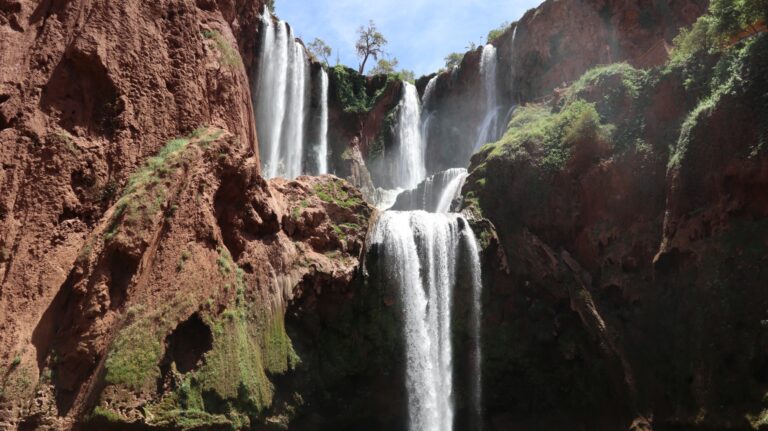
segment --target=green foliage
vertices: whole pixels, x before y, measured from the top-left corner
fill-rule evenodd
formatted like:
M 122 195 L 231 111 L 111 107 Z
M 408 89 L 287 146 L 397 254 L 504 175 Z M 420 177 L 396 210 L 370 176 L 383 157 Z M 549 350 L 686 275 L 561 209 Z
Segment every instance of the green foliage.
M 459 66 L 463 59 L 465 54 L 461 53 L 450 53 L 444 58 L 445 62 L 445 68 L 449 70 Z
M 232 67 L 238 66 L 242 64 L 242 60 L 240 56 L 239 51 L 231 46 L 221 33 L 215 30 L 203 30 L 203 36 L 207 39 L 214 41 L 215 45 L 221 56 L 222 62 L 226 65 Z
M 680 65 L 703 53 L 715 53 L 720 52 L 728 45 L 730 38 L 736 36 L 746 30 L 754 29 L 755 25 L 768 19 L 768 0 L 712 0 L 708 13 L 700 17 L 690 29 L 683 29 L 674 41 L 674 47 L 671 57 L 671 66 Z
M 566 105 L 560 112 L 552 112 L 540 105 L 531 105 L 520 108 L 511 120 L 507 131 L 499 142 L 487 146 L 482 150 L 487 153 L 489 158 L 500 157 L 513 157 L 517 154 L 527 153 L 535 157 L 542 167 L 553 170 L 559 170 L 563 168 L 570 156 L 571 149 L 576 143 L 588 140 L 610 141 L 610 127 L 601 124 L 600 117 L 594 105 L 580 100 L 576 100 Z
M 155 332 L 156 328 L 151 319 L 147 318 L 142 318 L 133 322 L 121 331 L 113 343 L 105 363 L 106 373 L 105 380 L 107 384 L 124 386 L 136 391 L 140 391 L 152 388 L 160 374 L 158 366 L 163 351 L 163 347 L 160 341 L 161 336 Z
M 511 24 L 507 21 L 502 24 L 497 28 L 490 31 L 487 36 L 487 42 L 490 43 L 494 42 L 497 39 L 509 28 Z
M 711 15 L 703 15 L 690 28 L 682 29 L 673 42 L 673 49 L 670 55 L 670 65 L 675 66 L 681 65 L 689 61 L 694 57 L 702 53 L 707 53 L 715 51 L 719 48 L 720 44 L 719 38 L 714 28 L 715 21 Z
M 398 70 L 399 61 L 395 58 L 390 59 L 380 59 L 375 67 L 369 71 L 370 75 L 387 75 L 392 79 L 405 81 L 413 83 L 415 80 L 414 72 L 407 70 Z
M 326 42 L 319 38 L 315 38 L 307 47 L 307 48 L 314 57 L 323 63 L 326 67 L 329 66 L 329 58 L 332 54 L 333 50 Z
M 108 227 L 104 235 L 105 241 L 110 241 L 119 233 L 121 228 L 126 222 L 135 228 L 140 229 L 150 223 L 166 203 L 171 183 L 169 178 L 173 172 L 179 168 L 184 160 L 185 151 L 193 139 L 199 147 L 205 148 L 224 133 L 220 130 L 211 130 L 207 128 L 196 129 L 188 138 L 179 138 L 169 141 L 160 151 L 157 156 L 151 158 L 135 173 L 130 177 L 122 196 L 118 201 Z
M 388 86 L 398 81 L 397 77 L 389 75 L 384 85 L 378 88 L 369 88 L 367 78 L 354 70 L 340 65 L 329 70 L 329 76 L 331 87 L 334 91 L 334 95 L 343 107 L 345 113 L 367 113 L 371 111 L 384 93 Z
M 722 35 L 731 36 L 735 35 L 762 20 L 764 21 L 768 16 L 768 0 L 713 0 L 710 4 L 709 14 L 714 18 L 714 29 Z
M 363 204 L 363 200 L 358 196 L 351 194 L 349 189 L 343 186 L 343 184 L 339 181 L 332 181 L 332 182 L 317 184 L 314 188 L 315 195 L 326 203 L 331 203 L 346 209 L 350 209 L 359 206 Z
M 679 138 L 670 158 L 669 167 L 676 167 L 681 163 L 695 138 L 695 134 L 698 126 L 704 120 L 710 117 L 724 97 L 745 95 L 749 92 L 755 93 L 754 98 L 755 106 L 764 118 L 768 117 L 764 103 L 765 93 L 765 77 L 768 72 L 768 64 L 766 64 L 764 52 L 768 43 L 768 38 L 764 36 L 750 40 L 741 47 L 729 50 L 721 58 L 709 74 L 703 79 L 706 90 L 695 109 L 691 112 L 683 124 Z M 762 86 L 763 88 L 753 88 Z
M 616 94 L 634 99 L 638 98 L 644 78 L 648 75 L 646 72 L 635 68 L 627 63 L 615 63 L 594 68 L 588 71 L 577 80 L 573 84 L 568 91 L 568 97 L 573 100 L 579 97 L 579 95 L 591 88 L 598 87 L 602 90 L 607 89 L 610 91 L 602 91 L 605 95 L 605 99 L 612 99 Z M 615 85 L 617 80 L 619 85 Z
M 91 420 L 98 420 L 105 423 L 110 424 L 120 424 L 123 420 L 119 415 L 111 410 L 104 408 L 100 406 L 96 406 L 91 414 Z

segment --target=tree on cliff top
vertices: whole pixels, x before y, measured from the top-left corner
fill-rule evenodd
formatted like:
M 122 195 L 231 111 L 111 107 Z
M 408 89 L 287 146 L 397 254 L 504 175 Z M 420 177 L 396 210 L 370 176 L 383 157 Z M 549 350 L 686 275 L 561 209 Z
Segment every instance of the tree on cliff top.
M 325 65 L 328 66 L 329 64 L 329 59 L 331 56 L 333 51 L 331 47 L 326 44 L 326 42 L 319 38 L 315 38 L 307 47 L 310 52 L 319 60 Z
M 359 73 L 363 75 L 367 61 L 372 57 L 374 60 L 378 60 L 379 56 L 384 54 L 384 47 L 388 43 L 386 39 L 377 29 L 373 20 L 371 20 L 367 27 L 359 26 L 358 33 L 359 36 L 356 45 L 357 54 L 361 61 L 359 68 Z

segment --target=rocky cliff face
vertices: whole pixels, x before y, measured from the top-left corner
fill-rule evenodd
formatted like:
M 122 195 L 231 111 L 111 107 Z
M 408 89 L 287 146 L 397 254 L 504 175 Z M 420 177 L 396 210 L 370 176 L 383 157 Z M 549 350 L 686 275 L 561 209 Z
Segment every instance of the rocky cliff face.
M 394 287 L 366 276 L 363 266 L 377 268 L 377 249 L 364 256 L 365 237 L 375 213 L 355 188 L 334 177 L 266 181 L 261 177 L 249 80 L 254 74 L 260 0 L 125 0 L 0 0 L 0 375 L 0 429 L 404 429 L 403 350 Z M 745 429 L 749 416 L 759 425 L 760 398 L 766 390 L 765 299 L 768 160 L 765 153 L 765 79 L 764 38 L 741 48 L 735 57 L 699 58 L 701 69 L 688 64 L 645 72 L 624 65 L 589 74 L 549 105 L 528 107 L 514 115 L 515 128 L 543 134 L 530 140 L 515 136 L 476 155 L 464 195 L 485 247 L 485 401 L 488 429 L 610 429 L 646 426 L 652 414 L 658 429 Z M 661 65 L 666 58 L 666 42 L 703 11 L 704 1 L 549 0 L 498 39 L 500 96 L 504 105 L 535 100 L 600 63 L 625 60 L 638 67 Z M 388 77 L 365 78 L 338 67 L 330 72 L 332 165 L 370 195 L 374 191 L 366 166 L 388 152 L 401 83 Z M 429 170 L 435 172 L 471 155 L 448 146 L 474 139 L 481 117 L 479 51 L 467 53 L 460 68 L 439 75 L 432 100 L 442 119 L 429 139 Z M 708 105 L 700 105 L 722 83 L 730 86 Z M 547 132 L 568 130 L 568 139 L 549 139 Z M 456 408 L 468 408 L 460 395 Z
M 703 0 L 659 1 L 591 0 L 549 1 L 530 11 L 491 42 L 498 50 L 497 78 L 499 87 L 500 123 L 504 126 L 510 117 L 506 115 L 512 106 L 549 96 L 564 83 L 570 84 L 595 65 L 626 61 L 638 67 L 651 67 L 661 65 L 666 61 L 672 40 L 679 30 L 693 23 L 705 10 L 708 2 Z M 436 114 L 428 142 L 430 157 L 429 172 L 436 172 L 450 167 L 463 166 L 472 154 L 480 125 L 485 114 L 484 90 L 480 72 L 481 52 L 481 48 L 466 54 L 458 68 L 439 73 L 431 103 Z M 421 87 L 426 87 L 426 80 L 421 80 Z
M 647 72 L 622 64 L 594 70 L 575 82 L 555 105 L 530 105 L 517 111 L 504 138 L 475 155 L 465 193 L 470 204 L 496 225 L 504 260 L 494 254 L 496 239 L 489 233 L 487 294 L 486 348 L 487 406 L 494 430 L 546 423 L 547 429 L 580 426 L 599 429 L 626 426 L 634 415 L 653 419 L 655 429 L 747 429 L 761 426 L 762 394 L 766 392 L 764 327 L 767 244 L 765 191 L 768 157 L 765 152 L 766 36 L 761 36 L 716 56 L 702 55 Z
M 97 429 L 125 424 L 162 429 L 229 429 L 281 421 L 292 400 L 278 400 L 273 379 L 296 368 L 298 360 L 282 318 L 290 302 L 315 292 L 349 289 L 357 270 L 371 210 L 354 189 L 334 178 L 265 182 L 260 176 L 249 81 L 253 60 L 260 1 L 10 1 L 0 2 L 0 190 L 0 333 L 0 429 L 65 429 L 82 426 Z

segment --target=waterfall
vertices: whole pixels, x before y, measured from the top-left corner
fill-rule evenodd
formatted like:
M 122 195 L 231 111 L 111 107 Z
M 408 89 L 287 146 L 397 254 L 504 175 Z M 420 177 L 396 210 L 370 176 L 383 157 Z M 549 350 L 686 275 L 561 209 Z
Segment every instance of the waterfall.
M 429 144 L 429 140 L 432 123 L 435 118 L 436 114 L 432 106 L 434 93 L 439 75 L 439 73 L 429 80 L 422 97 L 422 112 L 421 133 L 424 149 L 428 148 Z
M 328 101 L 329 79 L 326 71 L 323 69 L 320 70 L 320 111 L 317 142 L 315 149 L 317 164 L 317 174 L 323 175 L 328 173 L 328 121 L 329 117 L 328 112 Z
M 281 159 L 283 166 L 282 171 L 277 173 L 287 178 L 294 178 L 302 174 L 303 166 L 303 152 L 305 133 L 305 108 L 307 104 L 309 93 L 307 89 L 308 62 L 302 45 L 294 42 L 289 50 L 289 74 L 290 78 L 286 113 L 283 125 L 284 129 L 283 138 L 281 145 Z M 289 31 L 289 40 L 293 41 L 293 35 Z
M 398 108 L 398 116 L 396 136 L 396 155 L 392 167 L 393 179 L 397 186 L 406 189 L 415 188 L 426 176 L 426 171 L 424 159 L 425 151 L 421 133 L 421 107 L 416 87 L 411 83 L 403 82 L 403 95 Z
M 452 202 L 460 195 L 461 190 L 468 175 L 467 170 L 463 168 L 453 168 L 434 175 L 427 178 L 414 189 L 403 192 L 398 197 L 392 209 L 405 211 L 410 210 L 422 210 L 430 212 L 443 213 L 447 213 L 450 211 Z
M 482 77 L 485 102 L 485 116 L 479 128 L 474 150 L 476 151 L 485 144 L 497 139 L 496 133 L 499 111 L 497 91 L 497 48 L 491 44 L 488 44 L 483 47 L 480 64 L 480 76 Z
M 472 419 L 479 427 L 480 413 L 480 305 L 481 279 L 479 255 L 476 239 L 465 218 L 458 214 L 439 214 L 416 211 L 405 212 L 389 211 L 382 213 L 373 231 L 371 243 L 381 250 L 381 269 L 386 279 L 399 287 L 402 302 L 406 351 L 406 385 L 408 401 L 409 429 L 413 431 L 452 431 L 454 419 L 453 390 L 453 353 L 451 339 L 453 296 L 459 280 L 469 276 L 472 281 L 472 312 L 470 328 L 473 353 L 471 367 L 474 374 L 471 390 Z M 462 259 L 466 255 L 469 263 L 462 267 Z M 461 278 L 464 267 L 471 273 Z
M 256 116 L 263 175 L 268 178 L 279 177 L 294 178 L 305 173 L 310 144 L 314 145 L 317 173 L 327 173 L 327 96 L 328 78 L 324 71 L 321 72 L 320 83 L 319 123 L 315 129 L 319 136 L 308 136 L 311 100 L 313 92 L 309 60 L 303 45 L 296 41 L 292 31 L 284 21 L 276 21 L 268 8 L 262 16 L 261 39 L 258 70 L 254 85 L 253 100 Z

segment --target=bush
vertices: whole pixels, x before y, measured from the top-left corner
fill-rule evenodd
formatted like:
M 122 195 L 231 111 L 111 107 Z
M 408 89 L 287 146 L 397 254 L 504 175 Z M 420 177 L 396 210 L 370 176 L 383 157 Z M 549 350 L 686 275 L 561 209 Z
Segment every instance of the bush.
M 510 23 L 508 22 L 504 22 L 501 26 L 497 28 L 490 31 L 487 36 L 487 43 L 491 43 L 497 39 L 504 34 L 505 31 L 510 27 Z
M 387 75 L 385 83 L 379 87 L 374 89 L 369 89 L 368 80 L 366 76 L 360 74 L 355 70 L 341 65 L 337 65 L 329 70 L 329 77 L 330 83 L 334 96 L 343 107 L 344 112 L 349 113 L 366 113 L 371 111 L 390 84 L 400 80 L 396 75 Z
M 528 154 L 543 167 L 553 170 L 559 170 L 564 168 L 571 155 L 571 149 L 577 144 L 584 141 L 609 142 L 612 129 L 610 125 L 602 125 L 599 115 L 594 105 L 580 99 L 566 105 L 558 112 L 553 112 L 540 105 L 531 105 L 519 108 L 510 122 L 508 130 L 499 142 L 492 144 L 481 150 L 487 153 L 489 158 L 500 157 L 513 157 L 517 154 Z

